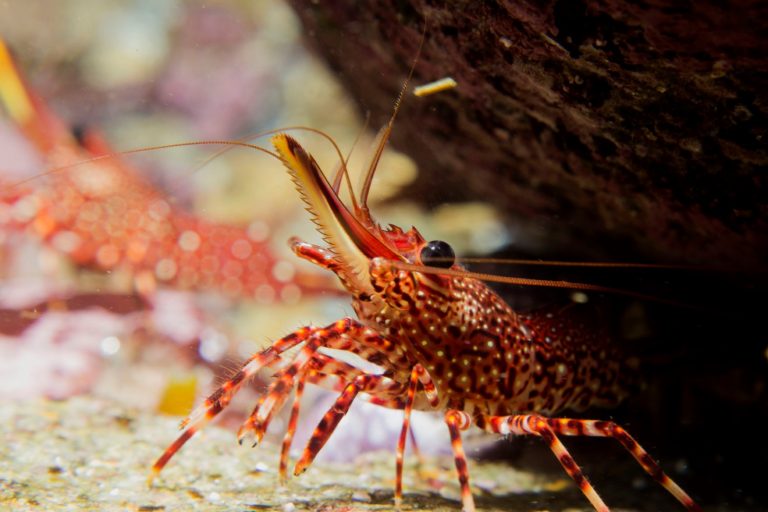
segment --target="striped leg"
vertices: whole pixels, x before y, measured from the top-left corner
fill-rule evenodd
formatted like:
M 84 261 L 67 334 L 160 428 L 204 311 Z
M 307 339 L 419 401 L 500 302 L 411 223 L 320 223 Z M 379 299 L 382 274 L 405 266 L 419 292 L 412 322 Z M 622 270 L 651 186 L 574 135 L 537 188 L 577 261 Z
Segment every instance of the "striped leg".
M 253 356 L 228 380 L 215 391 L 186 419 L 181 423 L 182 433 L 164 452 L 153 465 L 148 481 L 149 485 L 173 456 L 197 432 L 218 415 L 230 402 L 232 398 L 242 386 L 246 382 L 260 370 L 264 367 L 269 367 L 280 361 L 280 354 L 308 339 L 318 328 L 304 327 L 275 342 L 265 350 Z
M 549 426 L 555 433 L 570 436 L 608 437 L 618 441 L 635 459 L 648 474 L 668 491 L 682 504 L 690 511 L 699 511 L 700 507 L 695 503 L 691 497 L 663 472 L 658 464 L 635 440 L 626 430 L 612 422 L 608 421 L 555 418 L 546 420 Z
M 287 428 L 282 442 L 279 466 L 279 482 L 281 486 L 286 486 L 288 478 L 287 475 L 287 470 L 291 445 L 297 427 L 297 423 L 300 409 L 300 403 L 305 383 L 306 373 L 299 381 L 296 388 L 292 409 Z
M 349 384 L 317 425 L 294 470 L 294 475 L 298 475 L 304 472 L 312 462 L 334 431 L 341 419 L 345 416 L 358 393 L 362 391 L 373 395 L 380 394 L 399 394 L 405 391 L 400 383 L 384 376 L 364 374 L 358 376 Z
M 265 394 L 260 398 L 250 416 L 239 429 L 237 434 L 238 442 L 242 444 L 245 437 L 249 434 L 253 436 L 253 447 L 260 443 L 274 415 L 281 410 L 295 384 L 296 379 L 303 379 L 304 375 L 317 351 L 328 339 L 328 330 L 317 331 L 321 336 L 311 336 L 295 357 L 289 366 L 275 375 L 275 380 L 268 388 Z
M 399 509 L 402 502 L 402 485 L 404 457 L 407 437 L 410 431 L 410 419 L 416 395 L 417 384 L 421 382 L 432 407 L 437 407 L 438 403 L 438 397 L 436 388 L 428 373 L 421 364 L 416 364 L 411 372 L 404 409 L 404 415 L 402 427 L 398 442 L 396 454 L 396 475 L 395 494 L 394 498 L 396 508 Z M 413 445 L 416 450 L 415 439 Z
M 361 374 L 361 370 L 341 361 L 336 360 L 326 355 L 318 353 L 312 358 L 309 369 L 299 378 L 288 424 L 282 443 L 279 470 L 279 478 L 281 485 L 285 485 L 287 481 L 287 470 L 291 445 L 297 426 L 300 409 L 300 402 L 306 380 L 318 385 L 327 385 L 329 381 L 334 380 L 330 387 L 339 391 L 343 391 L 345 384 Z
M 352 352 L 376 364 L 376 358 L 386 357 L 399 354 L 394 344 L 352 318 L 345 318 L 323 329 L 318 329 L 309 336 L 305 345 L 295 357 L 291 364 L 276 375 L 276 381 L 272 383 L 238 433 L 238 439 L 242 440 L 249 433 L 253 435 L 256 444 L 261 440 L 272 417 L 281 407 L 288 395 L 288 390 L 292 388 L 296 378 L 320 346 Z
M 673 481 L 665 474 L 651 457 L 624 429 L 612 422 L 606 421 L 558 418 L 552 419 L 536 415 L 505 416 L 479 418 L 477 423 L 486 430 L 502 434 L 529 434 L 538 435 L 545 439 L 565 470 L 573 479 L 596 509 L 600 511 L 608 511 L 607 507 L 585 477 L 578 466 L 558 439 L 557 434 L 572 436 L 607 437 L 615 439 L 630 452 L 647 473 L 665 488 L 690 511 L 699 511 L 700 507 Z
M 332 434 L 339 422 L 346 414 L 360 391 L 371 394 L 372 401 L 382 406 L 406 410 L 398 447 L 395 503 L 398 508 L 402 500 L 402 464 L 406 437 L 410 430 L 410 412 L 413 407 L 418 383 L 421 382 L 428 400 L 433 407 L 438 406 L 438 397 L 436 388 L 426 370 L 418 363 L 411 372 L 406 401 L 402 400 L 402 385 L 384 376 L 360 374 L 351 379 L 353 372 L 361 371 L 342 362 L 331 359 L 322 363 L 322 368 L 308 372 L 307 375 L 313 374 L 312 382 L 323 385 L 329 376 L 335 379 L 341 377 L 335 384 L 352 381 L 344 387 L 342 393 L 317 426 L 295 469 L 296 475 L 306 470 Z M 339 365 L 347 366 L 345 368 L 335 368 Z M 293 422 L 293 415 L 289 423 Z
M 471 492 L 469 481 L 469 476 L 466 457 L 463 448 L 460 431 L 468 429 L 471 424 L 471 420 L 468 414 L 462 411 L 456 410 L 448 410 L 445 415 L 445 420 L 450 434 L 452 450 L 454 454 L 455 464 L 461 489 L 462 508 L 463 512 L 474 512 L 475 508 L 474 501 Z
M 526 435 L 538 435 L 544 439 L 567 473 L 575 482 L 589 501 L 598 512 L 609 512 L 609 509 L 584 475 L 581 469 L 558 438 L 554 429 L 550 426 L 548 418 L 538 415 L 515 415 L 513 416 L 491 416 L 487 417 L 481 416 L 477 419 L 478 426 L 488 431 L 505 435 L 511 434 Z

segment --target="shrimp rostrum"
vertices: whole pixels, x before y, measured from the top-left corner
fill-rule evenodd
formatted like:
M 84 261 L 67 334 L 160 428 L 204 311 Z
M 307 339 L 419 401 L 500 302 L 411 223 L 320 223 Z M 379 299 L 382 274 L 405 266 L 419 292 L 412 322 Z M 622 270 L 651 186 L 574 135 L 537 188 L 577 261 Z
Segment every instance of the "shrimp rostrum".
M 610 421 L 559 418 L 551 416 L 567 409 L 578 411 L 591 407 L 616 405 L 626 395 L 628 372 L 606 336 L 587 330 L 567 315 L 552 315 L 552 310 L 522 314 L 516 312 L 481 280 L 455 262 L 450 245 L 440 241 L 426 241 L 415 228 L 406 231 L 394 226 L 382 227 L 372 218 L 366 205 L 368 190 L 388 131 L 384 132 L 358 199 L 353 195 L 349 207 L 339 197 L 341 178 L 329 182 L 313 158 L 292 137 L 280 133 L 271 139 L 279 157 L 284 163 L 327 246 L 321 247 L 295 239 L 290 243 L 296 255 L 335 273 L 351 296 L 357 318 L 347 317 L 324 327 L 301 327 L 253 356 L 182 424 L 183 432 L 156 461 L 152 470 L 153 478 L 186 441 L 223 410 L 243 384 L 264 367 L 273 369 L 276 376 L 238 432 L 240 441 L 250 436 L 259 443 L 274 415 L 280 410 L 295 388 L 296 394 L 281 453 L 280 476 L 285 480 L 290 446 L 299 412 L 299 398 L 306 382 L 338 390 L 338 399 L 318 423 L 293 472 L 298 475 L 310 465 L 360 392 L 367 394 L 373 403 L 405 411 L 397 449 L 395 503 L 401 504 L 403 457 L 412 409 L 442 412 L 449 431 L 464 511 L 475 510 L 461 434 L 473 424 L 491 433 L 539 436 L 597 511 L 609 510 L 562 443 L 561 436 L 593 436 L 614 438 L 634 457 L 644 470 L 689 510 L 700 509 L 690 496 L 668 477 L 627 431 Z M 381 368 L 381 372 L 366 372 L 319 349 L 323 348 L 347 351 Z M 292 358 L 284 356 L 293 347 Z

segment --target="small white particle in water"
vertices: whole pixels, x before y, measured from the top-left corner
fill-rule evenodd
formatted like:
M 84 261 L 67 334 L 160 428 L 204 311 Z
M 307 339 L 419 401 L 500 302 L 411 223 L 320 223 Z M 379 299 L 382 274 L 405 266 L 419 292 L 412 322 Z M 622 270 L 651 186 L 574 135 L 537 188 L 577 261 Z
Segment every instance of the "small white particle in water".
M 283 512 L 293 512 L 296 510 L 296 506 L 291 502 L 290 502 L 283 504 L 282 509 Z
M 589 299 L 587 295 L 583 292 L 573 292 L 570 297 L 573 302 L 581 304 L 586 303 L 587 303 Z
M 212 362 L 217 362 L 225 355 L 229 342 L 229 341 L 225 335 L 213 328 L 205 328 L 200 336 L 200 343 L 198 351 L 201 357 L 207 361 Z
M 688 464 L 687 460 L 683 459 L 680 459 L 675 462 L 674 467 L 674 471 L 678 474 L 684 474 L 688 472 Z
M 109 336 L 101 340 L 100 344 L 100 348 L 102 355 L 107 356 L 111 356 L 115 354 L 120 350 L 121 344 L 120 340 L 114 336 Z
M 451 77 L 447 77 L 424 85 L 418 86 L 414 88 L 414 95 L 420 97 L 426 96 L 432 94 L 454 88 L 457 86 L 457 82 Z
M 212 492 L 208 494 L 207 499 L 212 502 L 216 502 L 220 500 L 221 499 L 221 495 L 217 492 Z
M 270 469 L 269 468 L 266 463 L 260 462 L 254 466 L 253 471 L 258 472 L 266 472 Z

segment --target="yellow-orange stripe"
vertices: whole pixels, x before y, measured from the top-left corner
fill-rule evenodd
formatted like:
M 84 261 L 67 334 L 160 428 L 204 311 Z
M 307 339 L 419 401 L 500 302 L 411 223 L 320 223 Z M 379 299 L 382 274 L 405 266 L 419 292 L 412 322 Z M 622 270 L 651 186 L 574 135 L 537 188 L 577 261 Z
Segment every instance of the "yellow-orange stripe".
M 19 75 L 15 64 L 8 48 L 4 41 L 0 40 L 0 98 L 11 116 L 17 122 L 22 124 L 27 122 L 33 115 L 33 108 L 25 87 Z

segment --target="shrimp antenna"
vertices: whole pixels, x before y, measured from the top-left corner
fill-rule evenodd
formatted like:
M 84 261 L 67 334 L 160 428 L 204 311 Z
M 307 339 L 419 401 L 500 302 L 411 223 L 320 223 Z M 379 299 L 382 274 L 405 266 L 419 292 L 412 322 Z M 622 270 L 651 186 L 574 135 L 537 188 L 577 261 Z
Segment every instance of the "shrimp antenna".
M 366 113 L 363 125 L 357 134 L 346 156 L 346 161 L 343 161 L 335 172 L 332 182 L 332 187 L 335 193 L 339 196 L 342 178 L 346 183 L 351 199 L 354 210 L 358 210 L 358 207 L 347 166 L 349 160 L 354 149 L 358 143 L 362 135 L 368 128 L 370 121 L 370 111 L 366 112 Z
M 329 141 L 343 164 L 342 168 L 346 174 L 346 161 L 338 145 L 333 138 L 322 130 L 299 125 L 265 131 L 251 136 L 242 140 L 204 140 L 156 145 L 140 148 L 110 152 L 68 164 L 56 167 L 30 177 L 18 181 L 9 186 L 19 186 L 29 183 L 46 176 L 51 176 L 82 165 L 134 154 L 147 153 L 167 149 L 197 146 L 213 145 L 228 146 L 207 158 L 195 170 L 200 169 L 228 150 L 234 147 L 241 147 L 260 151 L 278 159 L 280 158 L 278 154 L 261 146 L 248 142 L 266 136 L 289 131 L 304 131 L 317 134 Z
M 413 264 L 400 261 L 392 261 L 391 265 L 395 268 L 406 271 L 445 276 L 475 279 L 483 281 L 533 287 L 557 288 L 607 293 L 626 296 L 638 299 L 692 309 L 701 309 L 681 302 L 652 295 L 635 292 L 618 288 L 607 287 L 593 284 L 559 280 L 533 279 L 528 278 L 494 275 L 496 274 L 474 272 L 461 269 L 449 269 Z
M 701 265 L 671 264 L 644 263 L 628 262 L 601 262 L 579 261 L 566 261 L 550 260 L 503 258 L 481 257 L 460 257 L 454 259 L 460 263 L 496 264 L 504 265 L 539 266 L 593 268 L 632 269 L 688 270 L 695 271 L 718 271 L 716 267 Z M 453 261 L 453 258 L 430 258 L 435 261 Z
M 387 124 L 379 133 L 376 138 L 378 142 L 374 155 L 369 165 L 360 194 L 361 209 L 366 213 L 368 209 L 367 204 L 369 193 L 374 175 L 385 146 L 389 139 L 396 117 L 399 112 L 405 94 L 412 78 L 423 48 L 426 36 L 427 24 L 425 21 L 416 55 L 412 63 L 407 77 L 402 86 L 394 105 L 393 112 Z

